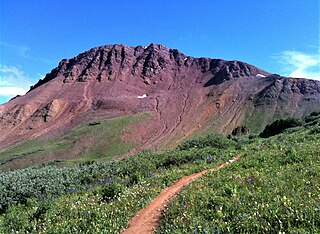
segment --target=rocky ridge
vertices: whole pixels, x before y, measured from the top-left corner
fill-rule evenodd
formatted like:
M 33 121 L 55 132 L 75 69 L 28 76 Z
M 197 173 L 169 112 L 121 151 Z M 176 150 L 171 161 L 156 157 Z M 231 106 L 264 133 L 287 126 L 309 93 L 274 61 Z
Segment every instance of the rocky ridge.
M 203 73 L 210 72 L 214 78 L 205 85 L 219 84 L 225 80 L 249 76 L 254 76 L 258 74 L 270 74 L 251 65 L 237 61 L 225 61 L 220 59 L 200 58 L 195 58 L 187 56 L 175 49 L 170 49 L 164 46 L 155 44 L 152 44 L 147 47 L 143 46 L 131 47 L 123 45 L 109 45 L 94 48 L 75 57 L 70 59 L 63 59 L 56 68 L 46 75 L 46 77 L 31 87 L 30 91 L 44 84 L 57 77 L 62 76 L 64 83 L 77 82 L 85 82 L 94 79 L 99 82 L 108 81 L 112 81 L 120 77 L 124 74 L 130 74 L 134 77 L 142 77 L 144 82 L 148 84 L 151 80 L 155 79 L 159 74 L 169 72 L 166 70 L 176 70 L 179 72 L 181 67 L 190 67 L 193 69 L 199 70 Z

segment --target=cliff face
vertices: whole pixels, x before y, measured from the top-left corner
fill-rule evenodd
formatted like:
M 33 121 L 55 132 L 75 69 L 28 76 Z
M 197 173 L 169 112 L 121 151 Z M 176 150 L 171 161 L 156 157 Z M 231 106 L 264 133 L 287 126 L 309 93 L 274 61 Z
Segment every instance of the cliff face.
M 39 81 L 38 83 L 31 87 L 30 91 L 58 77 L 62 78 L 63 83 L 83 82 L 87 82 L 91 80 L 95 80 L 99 82 L 107 81 L 122 80 L 125 78 L 132 78 L 137 77 L 143 80 L 147 84 L 151 81 L 161 80 L 162 76 L 172 75 L 172 71 L 175 71 L 175 77 L 179 74 L 194 70 L 195 72 L 210 73 L 213 79 L 208 80 L 205 86 L 222 83 L 222 81 L 244 77 L 267 74 L 266 72 L 251 65 L 237 61 L 225 61 L 220 59 L 200 58 L 194 58 L 187 56 L 175 49 L 170 49 L 161 45 L 152 44 L 147 47 L 138 46 L 136 47 L 130 47 L 123 45 L 110 45 L 94 48 L 71 59 L 64 59 L 59 63 L 58 67 L 54 68 L 44 79 Z
M 220 59 L 198 58 L 187 56 L 175 49 L 170 49 L 161 45 L 152 44 L 147 47 L 141 46 L 133 47 L 122 45 L 109 45 L 94 48 L 70 59 L 63 59 L 45 78 L 34 85 L 26 95 L 16 98 L 5 104 L 0 106 L 0 147 L 5 147 L 24 140 L 39 137 L 53 138 L 66 132 L 79 124 L 94 119 L 109 118 L 143 112 L 148 112 L 152 113 L 152 118 L 142 123 L 132 126 L 131 133 L 126 135 L 125 139 L 134 138 L 139 139 L 139 149 L 152 146 L 161 149 L 174 146 L 184 138 L 196 132 L 205 132 L 211 129 L 226 133 L 231 132 L 233 128 L 244 123 L 248 125 L 255 120 L 258 114 L 263 116 L 261 123 L 255 123 L 254 129 L 258 130 L 275 118 L 282 116 L 293 116 L 300 117 L 320 108 L 320 81 L 287 78 L 274 75 L 248 64 L 238 61 L 225 61 Z

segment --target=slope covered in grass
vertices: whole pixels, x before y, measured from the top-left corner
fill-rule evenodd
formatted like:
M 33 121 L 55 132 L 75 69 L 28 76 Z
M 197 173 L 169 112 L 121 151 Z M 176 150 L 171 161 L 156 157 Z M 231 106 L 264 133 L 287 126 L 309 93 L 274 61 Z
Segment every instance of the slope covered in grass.
M 131 115 L 127 116 L 90 122 L 79 126 L 60 137 L 49 141 L 38 139 L 29 140 L 18 145 L 2 151 L 0 151 L 0 169 L 4 170 L 11 169 L 23 168 L 28 166 L 55 160 L 55 162 L 65 165 L 71 165 L 75 163 L 96 160 L 110 160 L 112 158 L 128 151 L 133 147 L 139 143 L 137 142 L 124 142 L 121 138 L 123 134 L 130 131 L 130 125 L 148 118 L 149 114 L 145 113 L 143 114 Z
M 116 233 L 125 228 L 129 219 L 142 208 L 165 188 L 183 176 L 209 168 L 220 164 L 234 155 L 234 148 L 225 149 L 213 148 L 204 146 L 203 148 L 192 148 L 184 150 L 178 150 L 161 153 L 143 152 L 135 156 L 119 161 L 115 161 L 108 163 L 97 163 L 92 165 L 69 168 L 59 168 L 53 165 L 25 169 L 0 174 L 0 188 L 2 192 L 0 198 L 0 204 L 2 215 L 0 219 L 0 230 L 6 234 L 13 230 L 23 233 L 27 232 L 38 233 L 68 233 L 72 232 L 83 233 L 87 232 L 94 233 Z M 232 144 L 232 140 L 225 139 L 224 141 Z
M 320 127 L 309 128 L 292 129 L 292 133 L 286 133 L 264 140 L 258 139 L 253 143 L 246 146 L 246 154 L 238 162 L 217 172 L 209 173 L 183 190 L 175 201 L 171 203 L 156 233 L 277 233 L 281 232 L 290 233 L 320 233 Z

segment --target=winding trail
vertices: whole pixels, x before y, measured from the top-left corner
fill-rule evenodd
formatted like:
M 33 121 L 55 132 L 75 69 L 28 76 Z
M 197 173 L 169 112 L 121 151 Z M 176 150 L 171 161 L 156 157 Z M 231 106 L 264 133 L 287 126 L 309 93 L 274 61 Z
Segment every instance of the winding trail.
M 138 212 L 129 222 L 129 227 L 121 233 L 124 234 L 150 234 L 154 233 L 154 230 L 158 223 L 165 209 L 171 200 L 173 200 L 184 187 L 188 185 L 193 181 L 210 171 L 217 171 L 238 160 L 243 155 L 237 155 L 229 161 L 211 169 L 204 170 L 204 171 L 189 175 L 183 177 L 171 186 L 164 189 L 162 191 L 154 200 L 152 200 L 150 204 L 143 209 Z

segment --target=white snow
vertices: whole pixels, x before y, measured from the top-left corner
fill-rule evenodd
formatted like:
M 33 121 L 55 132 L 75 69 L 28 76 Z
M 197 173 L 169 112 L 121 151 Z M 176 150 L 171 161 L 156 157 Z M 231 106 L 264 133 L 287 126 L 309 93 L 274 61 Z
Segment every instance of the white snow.
M 256 77 L 260 77 L 264 78 L 265 76 L 261 74 L 257 74 Z
M 142 99 L 147 97 L 147 94 L 142 94 L 144 95 L 136 97 L 139 99 Z
M 185 58 L 184 61 L 185 61 L 189 58 Z

